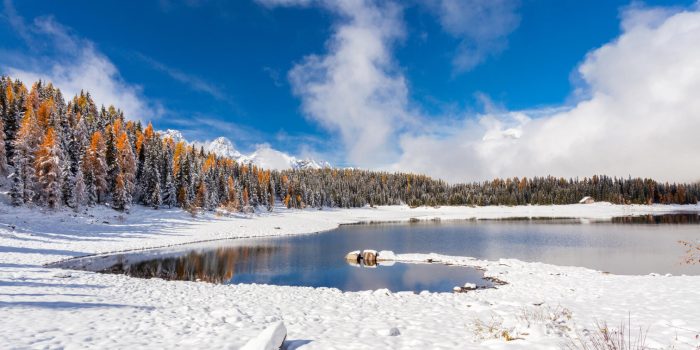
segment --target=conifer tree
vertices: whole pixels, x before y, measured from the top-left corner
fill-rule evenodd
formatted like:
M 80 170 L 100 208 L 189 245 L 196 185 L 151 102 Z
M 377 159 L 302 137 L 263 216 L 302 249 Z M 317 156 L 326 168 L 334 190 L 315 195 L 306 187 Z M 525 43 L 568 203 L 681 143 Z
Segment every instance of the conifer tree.
M 21 126 L 14 143 L 15 153 L 13 157 L 13 161 L 15 172 L 13 179 L 13 185 L 11 193 L 14 205 L 33 203 L 35 195 L 36 181 L 34 163 L 35 153 L 39 140 L 39 132 L 33 110 L 29 109 L 23 118 Z
M 318 207 L 360 207 L 366 205 L 505 205 L 577 203 L 584 196 L 619 204 L 697 203 L 700 196 L 700 184 L 659 183 L 651 179 L 609 177 L 601 175 L 580 179 L 568 179 L 552 177 L 510 178 L 474 183 L 450 184 L 419 174 L 378 172 L 353 169 L 294 169 L 278 171 L 267 171 L 252 164 L 238 164 L 234 160 L 206 152 L 204 148 L 161 138 L 150 124 L 143 130 L 140 122 L 125 122 L 123 114 L 115 107 L 97 108 L 89 93 L 82 91 L 66 105 L 61 92 L 49 83 L 36 82 L 29 93 L 21 82 L 0 77 L 0 176 L 9 171 L 12 183 L 9 193 L 15 205 L 35 203 L 55 207 L 62 201 L 69 207 L 77 209 L 84 205 L 111 201 L 114 208 L 124 210 L 136 199 L 140 203 L 157 208 L 162 203 L 190 208 L 196 206 L 211 210 L 223 204 L 234 210 L 250 210 L 260 206 L 272 210 L 278 198 L 289 208 Z M 57 185 L 62 190 L 57 203 Z
M 162 204 L 161 189 L 160 185 L 161 181 L 160 170 L 160 141 L 154 132 L 151 124 L 149 124 L 144 132 L 144 138 L 142 147 L 144 154 L 144 158 L 140 180 L 141 184 L 141 201 L 144 205 L 151 206 L 156 209 Z
M 4 127 L 4 122 L 2 117 L 0 117 L 0 176 L 3 176 L 7 175 L 9 169 L 6 150 L 5 134 Z
M 228 194 L 227 202 L 230 207 L 236 210 L 240 209 L 240 203 L 238 197 L 238 195 L 234 178 L 230 175 L 227 180 Z
M 5 92 L 5 105 L 3 118 L 4 122 L 4 126 L 7 155 L 8 161 L 12 162 L 14 159 L 14 150 L 15 140 L 19 131 L 25 112 L 24 108 L 27 91 L 26 87 L 19 81 L 14 82 L 8 77 L 4 78 L 6 82 Z
M 11 199 L 11 203 L 15 206 L 20 206 L 25 204 L 24 195 L 24 181 L 23 183 L 24 176 L 23 172 L 24 168 L 20 163 L 20 166 L 16 168 L 13 174 L 11 174 L 9 178 L 11 179 L 12 183 L 9 193 Z
M 75 184 L 73 192 L 74 209 L 77 211 L 78 210 L 87 203 L 87 197 L 86 186 L 82 170 L 79 167 L 75 176 Z
M 207 199 L 207 190 L 205 182 L 201 179 L 198 185 L 196 193 L 195 202 L 195 206 L 201 208 L 205 208 Z
M 119 198 L 114 198 L 116 207 L 121 210 L 128 210 L 133 200 L 133 195 L 135 190 L 136 162 L 128 136 L 125 132 L 119 130 L 119 135 L 115 147 L 116 157 L 114 166 L 114 170 L 117 176 L 115 176 L 114 195 L 119 195 Z M 115 181 L 118 175 L 120 181 Z
M 87 202 L 90 205 L 103 202 L 105 194 L 108 188 L 106 180 L 107 172 L 107 168 L 105 158 L 105 144 L 101 133 L 97 131 L 92 134 L 90 145 L 84 157 L 82 165 L 82 170 L 86 186 Z
M 163 204 L 168 206 L 170 208 L 176 206 L 178 202 L 176 192 L 175 185 L 171 171 L 166 174 L 166 178 L 165 185 L 163 195 Z
M 105 128 L 105 160 L 107 169 L 107 173 L 106 180 L 110 187 L 110 191 L 114 191 L 114 187 L 116 183 L 116 177 L 119 172 L 119 166 L 117 163 L 117 155 L 116 138 L 113 126 L 110 125 Z
M 127 192 L 123 173 L 118 172 L 115 180 L 113 196 L 112 201 L 112 207 L 120 211 L 124 211 L 129 209 L 129 204 L 131 200 Z
M 49 127 L 42 143 L 37 151 L 35 163 L 36 173 L 39 186 L 39 198 L 41 203 L 45 203 L 50 208 L 55 208 L 59 207 L 62 201 L 62 161 L 63 155 L 56 138 L 54 129 Z

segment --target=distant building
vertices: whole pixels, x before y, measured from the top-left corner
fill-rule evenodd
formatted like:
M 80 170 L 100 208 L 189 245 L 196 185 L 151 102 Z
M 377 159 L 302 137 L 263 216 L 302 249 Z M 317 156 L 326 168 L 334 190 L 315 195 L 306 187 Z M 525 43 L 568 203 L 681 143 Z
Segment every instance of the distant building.
M 579 204 L 591 204 L 595 202 L 595 201 L 592 197 L 588 196 L 584 196 L 579 202 Z

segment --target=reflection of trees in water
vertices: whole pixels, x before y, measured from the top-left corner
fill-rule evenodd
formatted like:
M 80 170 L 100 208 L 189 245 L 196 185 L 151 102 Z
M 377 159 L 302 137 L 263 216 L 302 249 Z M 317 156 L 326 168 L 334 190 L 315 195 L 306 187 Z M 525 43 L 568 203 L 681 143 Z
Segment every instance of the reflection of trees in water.
M 700 223 L 700 215 L 696 214 L 669 214 L 667 215 L 644 215 L 638 216 L 616 217 L 612 219 L 612 223 L 629 224 L 696 224 Z
M 134 277 L 145 278 L 151 278 L 155 277 L 170 280 L 182 280 L 193 281 L 198 280 L 213 283 L 224 283 L 231 280 L 237 271 L 250 271 L 254 266 L 265 265 L 279 247 L 269 246 L 256 246 L 254 247 L 224 247 L 202 252 L 194 251 L 182 256 L 144 261 L 132 264 L 118 263 L 102 272 L 123 273 Z

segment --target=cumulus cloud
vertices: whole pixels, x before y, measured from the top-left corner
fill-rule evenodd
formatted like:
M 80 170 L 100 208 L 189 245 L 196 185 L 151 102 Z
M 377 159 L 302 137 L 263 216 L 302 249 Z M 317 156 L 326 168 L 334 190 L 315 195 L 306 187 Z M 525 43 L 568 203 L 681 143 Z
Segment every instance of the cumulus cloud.
M 288 169 L 290 166 L 290 161 L 294 158 L 288 154 L 275 149 L 268 144 L 258 144 L 254 152 L 250 157 L 250 159 L 263 168 L 268 169 L 273 169 L 277 170 Z
M 306 56 L 287 74 L 294 93 L 301 98 L 303 110 L 306 116 L 341 138 L 347 163 L 363 167 L 381 167 L 394 162 L 401 154 L 400 142 L 405 136 L 436 129 L 435 125 L 428 124 L 410 101 L 408 84 L 393 56 L 393 47 L 404 38 L 403 9 L 398 2 L 366 0 L 258 0 L 264 7 L 295 6 L 304 7 L 312 5 L 324 8 L 337 16 L 332 36 L 327 43 L 327 53 Z M 461 1 L 437 0 L 426 3 L 438 16 L 440 22 L 447 32 L 462 39 L 457 57 L 459 69 L 471 68 L 502 44 L 502 39 L 518 24 L 513 1 Z
M 638 176 L 677 181 L 700 181 L 700 138 L 697 134 L 700 129 L 700 67 L 700 12 L 696 9 L 648 8 L 637 5 L 627 8 L 621 15 L 622 34 L 613 41 L 590 52 L 577 70 L 582 85 L 574 90 L 580 100 L 573 104 L 526 111 L 489 110 L 481 115 L 466 115 L 460 119 L 421 115 L 412 110 L 407 83 L 392 55 L 393 44 L 404 35 L 400 7 L 367 0 L 328 1 L 260 0 L 269 5 L 320 5 L 339 15 L 326 54 L 306 56 L 289 74 L 294 91 L 301 99 L 305 113 L 312 119 L 341 136 L 349 162 L 357 166 L 421 172 L 453 181 L 481 180 L 496 177 L 551 175 L 569 177 L 603 173 L 618 176 Z M 450 16 L 470 8 L 450 1 L 431 2 L 445 30 L 456 36 L 501 40 L 518 24 L 511 2 L 493 2 L 500 10 L 471 9 L 475 23 L 492 15 L 500 24 L 489 30 L 468 27 L 469 21 L 459 22 L 459 16 Z M 473 2 L 484 7 L 487 2 Z
M 517 12 L 519 0 L 433 0 L 424 2 L 438 17 L 441 25 L 447 33 L 461 40 L 453 59 L 453 67 L 456 73 L 464 72 L 472 69 L 491 56 L 499 53 L 507 47 L 507 36 L 520 24 L 520 18 Z
M 535 118 L 513 112 L 502 115 L 483 115 L 475 123 L 466 118 L 464 124 L 446 137 L 429 135 L 405 136 L 401 139 L 403 154 L 394 168 L 426 172 L 455 181 L 503 176 L 530 176 L 548 174 L 559 176 L 583 176 L 599 173 L 621 176 L 631 175 L 670 180 L 691 181 L 700 180 L 700 139 L 697 132 L 700 128 L 700 69 L 697 63 L 700 59 L 700 12 L 693 10 L 670 12 L 665 9 L 644 9 L 636 7 L 622 14 L 623 33 L 619 38 L 589 53 L 578 70 L 589 97 L 566 110 Z
M 31 48 L 30 52 L 14 52 L 9 55 L 0 56 L 4 73 L 30 84 L 38 80 L 49 81 L 61 89 L 66 98 L 70 98 L 82 90 L 89 91 L 97 103 L 116 106 L 123 110 L 128 117 L 136 119 L 153 119 L 163 114 L 163 108 L 152 102 L 147 102 L 142 95 L 140 86 L 128 83 L 123 80 L 116 66 L 96 48 L 95 44 L 88 40 L 78 37 L 51 17 L 41 17 L 28 24 L 14 10 L 10 1 L 5 1 L 5 9 L 12 9 L 6 12 L 7 20 Z M 49 43 L 48 47 L 43 43 Z
M 391 52 L 391 45 L 403 35 L 400 8 L 391 2 L 381 4 L 370 1 L 328 1 L 320 3 L 340 17 L 331 39 L 327 44 L 328 53 L 324 55 L 311 55 L 306 57 L 289 72 L 289 78 L 295 94 L 301 97 L 304 111 L 308 117 L 340 135 L 350 161 L 367 166 L 374 166 L 388 162 L 396 156 L 396 131 L 413 121 L 407 110 L 408 89 L 403 75 L 396 71 Z

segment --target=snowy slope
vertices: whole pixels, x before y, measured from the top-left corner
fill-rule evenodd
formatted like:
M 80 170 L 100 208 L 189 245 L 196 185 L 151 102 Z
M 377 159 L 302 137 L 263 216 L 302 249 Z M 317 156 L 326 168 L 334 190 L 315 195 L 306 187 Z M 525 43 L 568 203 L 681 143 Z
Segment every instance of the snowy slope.
M 167 129 L 167 130 L 157 132 L 164 138 L 170 138 L 175 142 L 185 141 L 185 139 L 181 132 L 177 130 L 171 129 Z
M 214 153 L 220 156 L 232 158 L 240 163 L 252 163 L 267 169 L 319 169 L 332 166 L 327 162 L 319 162 L 313 159 L 308 158 L 302 159 L 298 158 L 272 148 L 266 144 L 258 145 L 255 151 L 249 154 L 243 154 L 236 149 L 232 141 L 225 137 L 220 137 L 208 142 L 192 142 L 197 148 L 203 147 L 205 151 Z M 165 137 L 171 137 L 175 142 L 183 141 L 187 142 L 181 132 L 172 129 L 168 129 L 159 133 Z
M 318 232 L 334 228 L 340 224 L 362 221 L 399 221 L 441 219 L 524 217 L 565 217 L 602 218 L 679 210 L 700 211 L 700 206 L 618 206 L 600 203 L 587 205 L 502 207 L 475 207 L 410 208 L 402 206 L 340 210 L 285 210 L 251 215 L 192 217 L 177 209 L 153 210 L 138 206 L 125 216 L 104 207 L 94 208 L 86 214 L 11 207 L 0 204 L 0 316 L 0 348 L 228 348 L 237 349 L 280 320 L 288 329 L 287 348 L 325 349 L 556 349 L 594 328 L 595 321 L 608 322 L 614 327 L 631 315 L 631 326 L 648 328 L 647 345 L 657 349 L 693 349 L 700 345 L 700 313 L 694 311 L 700 303 L 700 276 L 617 276 L 577 267 L 565 267 L 511 260 L 484 261 L 463 257 L 408 254 L 397 254 L 398 260 L 421 261 L 428 259 L 483 268 L 487 274 L 510 283 L 499 288 L 465 293 L 391 293 L 386 290 L 344 293 L 336 289 L 253 285 L 217 285 L 193 282 L 133 279 L 122 275 L 110 275 L 45 268 L 41 264 L 80 255 L 215 239 Z M 504 332 L 515 340 L 505 341 Z
M 223 137 L 219 137 L 208 143 L 205 143 L 202 145 L 207 152 L 213 152 L 219 156 L 228 157 L 240 161 L 243 155 L 235 149 L 233 143 L 227 138 Z

